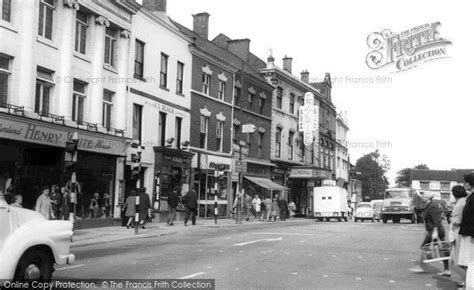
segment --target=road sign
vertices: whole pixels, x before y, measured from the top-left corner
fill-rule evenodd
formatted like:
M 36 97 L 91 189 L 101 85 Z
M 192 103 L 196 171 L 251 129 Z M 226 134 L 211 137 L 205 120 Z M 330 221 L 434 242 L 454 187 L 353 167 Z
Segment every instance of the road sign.
M 254 133 L 257 129 L 257 128 L 254 124 L 250 124 L 250 123 L 248 124 L 244 124 L 242 127 L 242 133 Z
M 247 162 L 245 161 L 235 160 L 235 171 L 238 172 L 246 172 L 247 170 Z

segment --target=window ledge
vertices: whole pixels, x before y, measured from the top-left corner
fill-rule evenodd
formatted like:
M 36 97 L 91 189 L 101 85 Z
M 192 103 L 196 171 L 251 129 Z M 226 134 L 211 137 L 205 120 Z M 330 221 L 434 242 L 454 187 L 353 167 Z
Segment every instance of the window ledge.
M 170 91 L 167 87 L 160 85 L 159 88 L 168 92 Z
M 134 78 L 139 80 L 143 82 L 146 82 L 146 79 L 141 76 L 134 74 Z
M 12 25 L 12 23 L 2 20 L 0 20 L 0 28 L 3 28 L 11 31 L 15 33 L 18 33 L 17 29 Z
M 104 64 L 103 67 L 104 69 L 116 74 L 118 74 L 118 71 L 112 66 L 108 64 Z
M 177 92 L 176 91 L 176 95 L 183 97 L 185 97 L 185 94 Z
M 90 63 L 91 63 L 91 59 L 87 57 L 88 56 L 82 54 L 75 51 L 74 52 L 74 57 L 75 57 L 82 60 L 87 62 Z
M 42 36 L 38 35 L 37 36 L 37 42 L 41 43 L 54 49 L 58 50 L 58 47 L 53 43 L 54 42 Z

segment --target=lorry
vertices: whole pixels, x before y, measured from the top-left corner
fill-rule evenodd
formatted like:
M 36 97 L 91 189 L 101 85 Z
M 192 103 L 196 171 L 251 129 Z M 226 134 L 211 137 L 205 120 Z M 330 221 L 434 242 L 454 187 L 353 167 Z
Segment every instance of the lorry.
M 421 199 L 415 189 L 409 188 L 390 188 L 385 191 L 384 195 L 384 199 L 382 211 L 382 219 L 383 223 L 387 223 L 388 220 L 391 219 L 393 223 L 400 223 L 401 218 L 409 219 L 413 223 L 417 223 L 419 216 L 417 215 L 421 213 Z
M 328 221 L 331 219 L 336 219 L 338 222 L 343 220 L 348 221 L 349 208 L 348 207 L 348 196 L 347 191 L 343 188 L 336 186 L 330 185 L 332 186 L 323 186 L 314 188 L 314 199 L 313 197 L 314 205 L 313 207 L 314 211 L 314 217 L 316 221 Z

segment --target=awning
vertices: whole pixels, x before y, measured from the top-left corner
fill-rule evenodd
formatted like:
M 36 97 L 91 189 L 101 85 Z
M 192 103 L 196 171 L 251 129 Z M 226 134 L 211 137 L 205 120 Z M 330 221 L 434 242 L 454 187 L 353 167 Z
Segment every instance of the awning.
M 272 181 L 270 179 L 257 177 L 250 177 L 244 176 L 245 178 L 254 183 L 266 189 L 271 190 L 287 190 L 288 188 Z

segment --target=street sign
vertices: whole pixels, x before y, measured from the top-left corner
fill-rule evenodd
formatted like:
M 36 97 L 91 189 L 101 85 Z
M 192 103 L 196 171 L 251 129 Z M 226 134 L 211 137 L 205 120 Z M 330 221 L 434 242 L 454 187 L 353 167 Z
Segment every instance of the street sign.
M 250 123 L 248 124 L 244 124 L 242 127 L 242 133 L 254 133 L 257 129 L 257 128 L 254 124 L 250 124 Z
M 300 115 L 299 120 L 299 131 L 304 133 L 303 136 L 303 141 L 305 146 L 310 146 L 313 142 L 313 136 L 318 136 L 317 132 L 319 123 L 319 113 L 318 106 L 314 106 L 314 94 L 307 92 L 304 97 L 305 102 L 304 106 L 300 107 L 299 110 Z
M 238 172 L 246 172 L 247 170 L 247 162 L 245 161 L 235 160 L 235 171 Z

